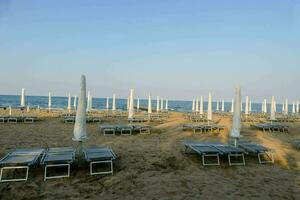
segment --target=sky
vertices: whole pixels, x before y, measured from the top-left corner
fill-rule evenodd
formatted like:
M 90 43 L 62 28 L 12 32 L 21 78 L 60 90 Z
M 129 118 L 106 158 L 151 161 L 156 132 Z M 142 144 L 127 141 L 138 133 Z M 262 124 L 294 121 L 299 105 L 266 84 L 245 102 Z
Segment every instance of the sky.
M 144 98 L 150 93 L 154 96 L 158 95 L 170 99 L 189 100 L 197 96 L 207 96 L 210 91 L 214 98 L 232 99 L 235 85 L 241 85 L 243 96 L 248 95 L 257 102 L 275 95 L 277 99 L 300 99 L 300 89 L 299 85 L 300 69 L 300 1 L 295 0 L 167 0 L 44 0 L 0 0 L 0 94 L 19 94 L 22 88 L 26 88 L 28 95 L 47 95 L 50 90 L 54 96 L 65 96 L 70 92 L 75 95 L 79 92 L 80 74 L 86 74 L 88 88 L 94 97 L 106 97 L 116 93 L 118 97 L 127 97 L 130 88 L 135 88 L 135 95 Z

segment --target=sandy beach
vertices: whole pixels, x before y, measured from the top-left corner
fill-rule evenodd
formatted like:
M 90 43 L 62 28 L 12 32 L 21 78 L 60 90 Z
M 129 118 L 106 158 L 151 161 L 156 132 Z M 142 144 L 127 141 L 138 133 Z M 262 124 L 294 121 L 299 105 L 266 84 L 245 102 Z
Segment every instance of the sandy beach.
M 43 181 L 43 168 L 39 167 L 32 169 L 29 176 L 30 180 L 26 182 L 0 183 L 0 199 L 124 199 L 128 200 L 137 199 L 198 199 L 202 198 L 209 199 L 300 199 L 300 152 L 291 145 L 292 140 L 300 137 L 299 130 L 300 124 L 290 124 L 291 128 L 289 134 L 277 133 L 263 133 L 244 125 L 242 131 L 243 138 L 262 144 L 275 150 L 275 165 L 259 165 L 256 158 L 246 157 L 246 166 L 229 167 L 226 158 L 221 158 L 221 167 L 202 167 L 200 156 L 189 156 L 184 153 L 184 149 L 181 143 L 185 140 L 219 141 L 226 142 L 230 128 L 231 119 L 218 116 L 214 116 L 215 120 L 220 120 L 220 124 L 226 126 L 225 130 L 220 133 L 195 134 L 190 131 L 182 132 L 182 124 L 187 123 L 182 114 L 173 112 L 165 124 L 151 124 L 153 128 L 151 135 L 141 135 L 104 137 L 100 132 L 99 128 L 101 124 L 113 124 L 117 123 L 124 124 L 126 120 L 105 120 L 101 123 L 88 124 L 88 134 L 89 138 L 84 146 L 94 146 L 105 145 L 111 147 L 118 154 L 119 158 L 115 164 L 115 174 L 111 176 L 90 176 L 88 165 L 73 166 L 70 178 Z M 0 157 L 4 156 L 8 151 L 14 148 L 76 146 L 72 139 L 73 124 L 63 124 L 61 118 L 48 117 L 44 113 L 40 121 L 33 124 L 0 124 Z

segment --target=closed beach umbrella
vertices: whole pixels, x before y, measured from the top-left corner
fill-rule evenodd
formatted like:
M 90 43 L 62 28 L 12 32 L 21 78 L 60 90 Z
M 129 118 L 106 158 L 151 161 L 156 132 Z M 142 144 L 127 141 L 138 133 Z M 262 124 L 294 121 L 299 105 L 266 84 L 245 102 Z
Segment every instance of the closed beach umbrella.
M 223 113 L 225 110 L 225 104 L 224 99 L 222 99 L 221 110 Z
M 28 104 L 27 106 L 27 113 L 31 112 L 30 111 L 30 108 Z
M 208 122 L 211 121 L 212 121 L 212 100 L 211 93 L 209 93 L 208 102 L 207 118 Z
M 129 111 L 130 99 L 130 97 L 128 95 L 127 102 L 127 111 Z
M 234 99 L 232 99 L 231 106 L 231 113 L 235 112 L 234 111 Z
M 112 110 L 115 111 L 116 109 L 116 94 L 113 94 L 112 105 Z
M 160 105 L 161 103 L 160 109 L 162 112 L 163 108 L 164 102 L 163 104 L 164 101 L 162 97 L 161 100 Z
M 91 96 L 90 95 L 90 91 L 88 91 L 87 100 L 86 110 L 89 111 L 90 111 L 90 100 Z
M 261 104 L 261 112 L 264 113 L 264 100 Z
M 246 96 L 245 109 L 245 114 L 248 115 L 249 113 L 249 96 Z
M 134 99 L 133 95 L 134 91 L 132 88 L 130 91 L 130 96 L 129 100 L 130 98 L 129 104 L 129 108 L 128 119 L 132 119 L 134 114 Z
M 289 111 L 288 103 L 288 99 L 286 99 L 285 102 L 285 115 L 288 115 Z
M 267 113 L 268 112 L 267 107 L 267 101 L 268 100 L 264 99 L 264 113 Z
M 107 97 L 106 102 L 106 109 L 108 112 L 109 108 L 109 97 Z
M 137 102 L 137 112 L 139 112 L 140 104 L 140 99 L 138 97 Z
M 81 78 L 80 90 L 80 94 L 78 100 L 78 107 L 76 113 L 76 117 L 74 129 L 73 134 L 73 140 L 76 141 L 82 142 L 87 139 L 86 124 L 86 114 L 87 106 L 86 87 L 86 79 L 84 75 L 82 75 Z
M 74 103 L 73 107 L 74 105 L 74 110 L 76 110 L 77 104 L 77 96 L 74 96 Z
M 71 94 L 69 92 L 68 99 L 68 104 L 67 108 L 70 113 L 71 109 Z
M 299 110 L 299 101 L 297 101 L 296 106 L 296 111 L 298 114 Z
M 196 111 L 195 110 L 195 99 L 193 99 L 192 104 L 192 112 Z
M 48 109 L 51 110 L 52 104 L 52 99 L 51 92 L 49 92 L 48 97 Z
M 204 111 L 204 109 L 203 104 L 204 104 L 203 100 L 203 96 L 201 96 L 200 99 L 200 115 L 203 115 Z
M 9 114 L 11 117 L 12 113 L 12 108 L 10 104 L 9 109 Z
M 282 112 L 284 115 L 285 111 L 285 103 L 283 101 L 282 106 Z
M 157 104 L 156 107 L 157 105 L 156 110 L 158 113 L 160 110 L 160 102 L 159 104 L 160 100 L 159 96 L 157 96 Z
M 219 101 L 217 99 L 216 106 L 216 111 L 219 111 Z
M 238 85 L 238 87 L 236 87 L 235 92 L 234 109 L 233 117 L 232 122 L 232 129 L 230 135 L 231 137 L 235 139 L 235 146 L 237 146 L 237 140 L 240 136 L 241 122 L 241 89 Z
M 271 103 L 271 109 L 270 118 L 271 122 L 276 120 L 275 111 L 275 100 L 274 96 L 272 96 Z
M 22 88 L 21 95 L 20 105 L 21 107 L 25 107 L 25 90 L 26 89 Z
M 148 114 L 151 114 L 152 112 L 152 104 L 151 95 L 149 95 L 148 100 Z
M 249 100 L 249 113 L 253 112 L 252 111 L 252 102 L 253 101 Z
M 165 110 L 168 111 L 168 99 L 166 99 L 165 104 Z
M 292 113 L 295 114 L 296 112 L 295 101 L 293 101 L 292 104 Z
M 93 96 L 91 94 L 90 96 L 89 109 L 91 111 L 93 107 Z
M 195 103 L 195 110 L 198 114 L 199 110 L 199 98 L 197 96 Z

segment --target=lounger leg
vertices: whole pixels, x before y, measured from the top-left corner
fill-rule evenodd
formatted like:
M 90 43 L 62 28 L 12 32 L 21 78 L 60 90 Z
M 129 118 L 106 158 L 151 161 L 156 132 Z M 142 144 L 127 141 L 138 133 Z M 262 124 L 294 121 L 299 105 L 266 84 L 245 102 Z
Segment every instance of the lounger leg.
M 263 153 L 259 153 L 258 156 L 259 164 L 272 163 L 274 163 L 274 157 L 273 153 L 269 153 L 265 152 Z M 270 160 L 266 160 L 264 162 L 261 158 L 261 156 L 262 156 L 265 155 L 269 158 L 270 158 Z
M 26 181 L 28 180 L 29 168 L 28 166 L 17 166 L 15 167 L 4 167 L 1 169 L 0 178 L 0 182 L 11 182 L 22 181 Z M 16 169 L 26 169 L 26 171 L 25 178 L 15 179 L 3 179 L 3 176 L 4 170 L 13 170 Z
M 53 165 L 46 165 L 45 168 L 44 177 L 44 181 L 48 180 L 49 179 L 65 178 L 71 177 L 70 176 L 70 164 L 55 164 Z M 67 175 L 53 176 L 47 176 L 47 168 L 63 167 L 66 166 L 67 168 Z
M 202 157 L 202 162 L 203 166 L 220 166 L 219 154 L 203 154 Z M 205 157 L 216 157 L 217 159 L 217 163 L 207 164 L 205 161 Z
M 228 154 L 229 167 L 230 166 L 235 166 L 240 165 L 238 166 L 242 165 L 245 166 L 245 159 L 244 154 Z M 231 158 L 232 156 L 237 157 L 242 157 L 242 162 L 241 163 L 237 162 L 238 163 L 233 163 L 231 162 Z
M 105 161 L 100 161 L 90 162 L 90 175 L 97 175 L 108 174 L 112 174 L 113 176 L 113 162 L 112 160 L 109 160 Z M 96 172 L 93 171 L 93 164 L 101 164 L 104 163 L 110 163 L 110 171 Z

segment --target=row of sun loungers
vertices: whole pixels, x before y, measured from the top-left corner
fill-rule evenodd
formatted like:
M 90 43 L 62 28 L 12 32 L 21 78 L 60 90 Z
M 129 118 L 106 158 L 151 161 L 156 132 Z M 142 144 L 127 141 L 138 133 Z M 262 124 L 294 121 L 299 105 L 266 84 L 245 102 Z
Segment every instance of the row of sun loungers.
M 39 165 L 44 166 L 44 180 L 60 178 L 66 177 L 70 177 L 71 166 L 75 159 L 75 150 L 70 147 L 61 147 L 59 148 L 51 148 L 45 149 L 41 148 L 23 149 L 17 149 L 9 153 L 0 160 L 0 166 L 2 166 L 0 176 L 0 182 L 27 181 L 29 173 L 29 168 Z M 113 174 L 113 161 L 117 159 L 116 154 L 110 148 L 102 147 L 97 147 L 93 148 L 84 148 L 82 153 L 84 154 L 85 160 L 90 166 L 90 175 L 105 174 Z M 5 172 L 13 171 L 14 170 L 25 170 L 25 176 L 17 178 L 5 178 Z M 64 167 L 66 171 L 65 174 L 55 175 L 49 175 L 49 170 L 53 169 L 54 170 L 62 169 Z M 95 165 L 104 165 L 109 163 L 109 170 L 95 171 Z
M 198 131 L 200 131 L 202 133 L 208 133 L 208 132 L 212 133 L 216 132 L 218 133 L 222 130 L 224 130 L 224 128 L 225 127 L 214 124 L 209 125 L 207 124 L 186 124 L 182 126 L 184 127 L 183 128 L 184 132 L 186 130 L 193 130 L 194 134 L 195 133 Z
M 225 144 L 217 142 L 196 142 L 186 141 L 182 143 L 185 147 L 185 153 L 192 154 L 197 154 L 202 157 L 202 162 L 203 166 L 220 166 L 220 156 L 227 156 L 229 166 L 240 165 L 245 165 L 245 155 L 256 155 L 260 164 L 267 163 L 274 163 L 274 159 L 272 151 L 269 149 L 260 145 L 247 142 L 240 142 L 237 147 L 230 144 Z M 207 162 L 208 157 L 209 159 L 215 158 L 213 162 Z
M 264 132 L 268 131 L 271 132 L 279 132 L 288 133 L 288 126 L 280 124 L 276 124 L 266 123 L 265 124 L 261 123 L 262 124 L 258 124 L 252 125 L 252 126 L 258 129 L 263 131 Z
M 71 124 L 75 123 L 75 121 L 76 117 L 74 116 L 66 116 L 68 117 L 64 117 L 64 123 Z M 96 123 L 101 122 L 101 119 L 98 117 L 87 117 L 86 120 L 87 123 Z
M 147 125 L 104 125 L 100 127 L 101 132 L 105 135 L 103 136 L 113 136 L 117 134 L 117 133 L 121 135 L 131 135 L 136 132 L 140 133 L 141 134 L 150 134 L 151 132 L 151 126 Z
M 35 123 L 33 122 L 37 121 L 37 117 L 29 116 L 0 116 L 0 123 Z

